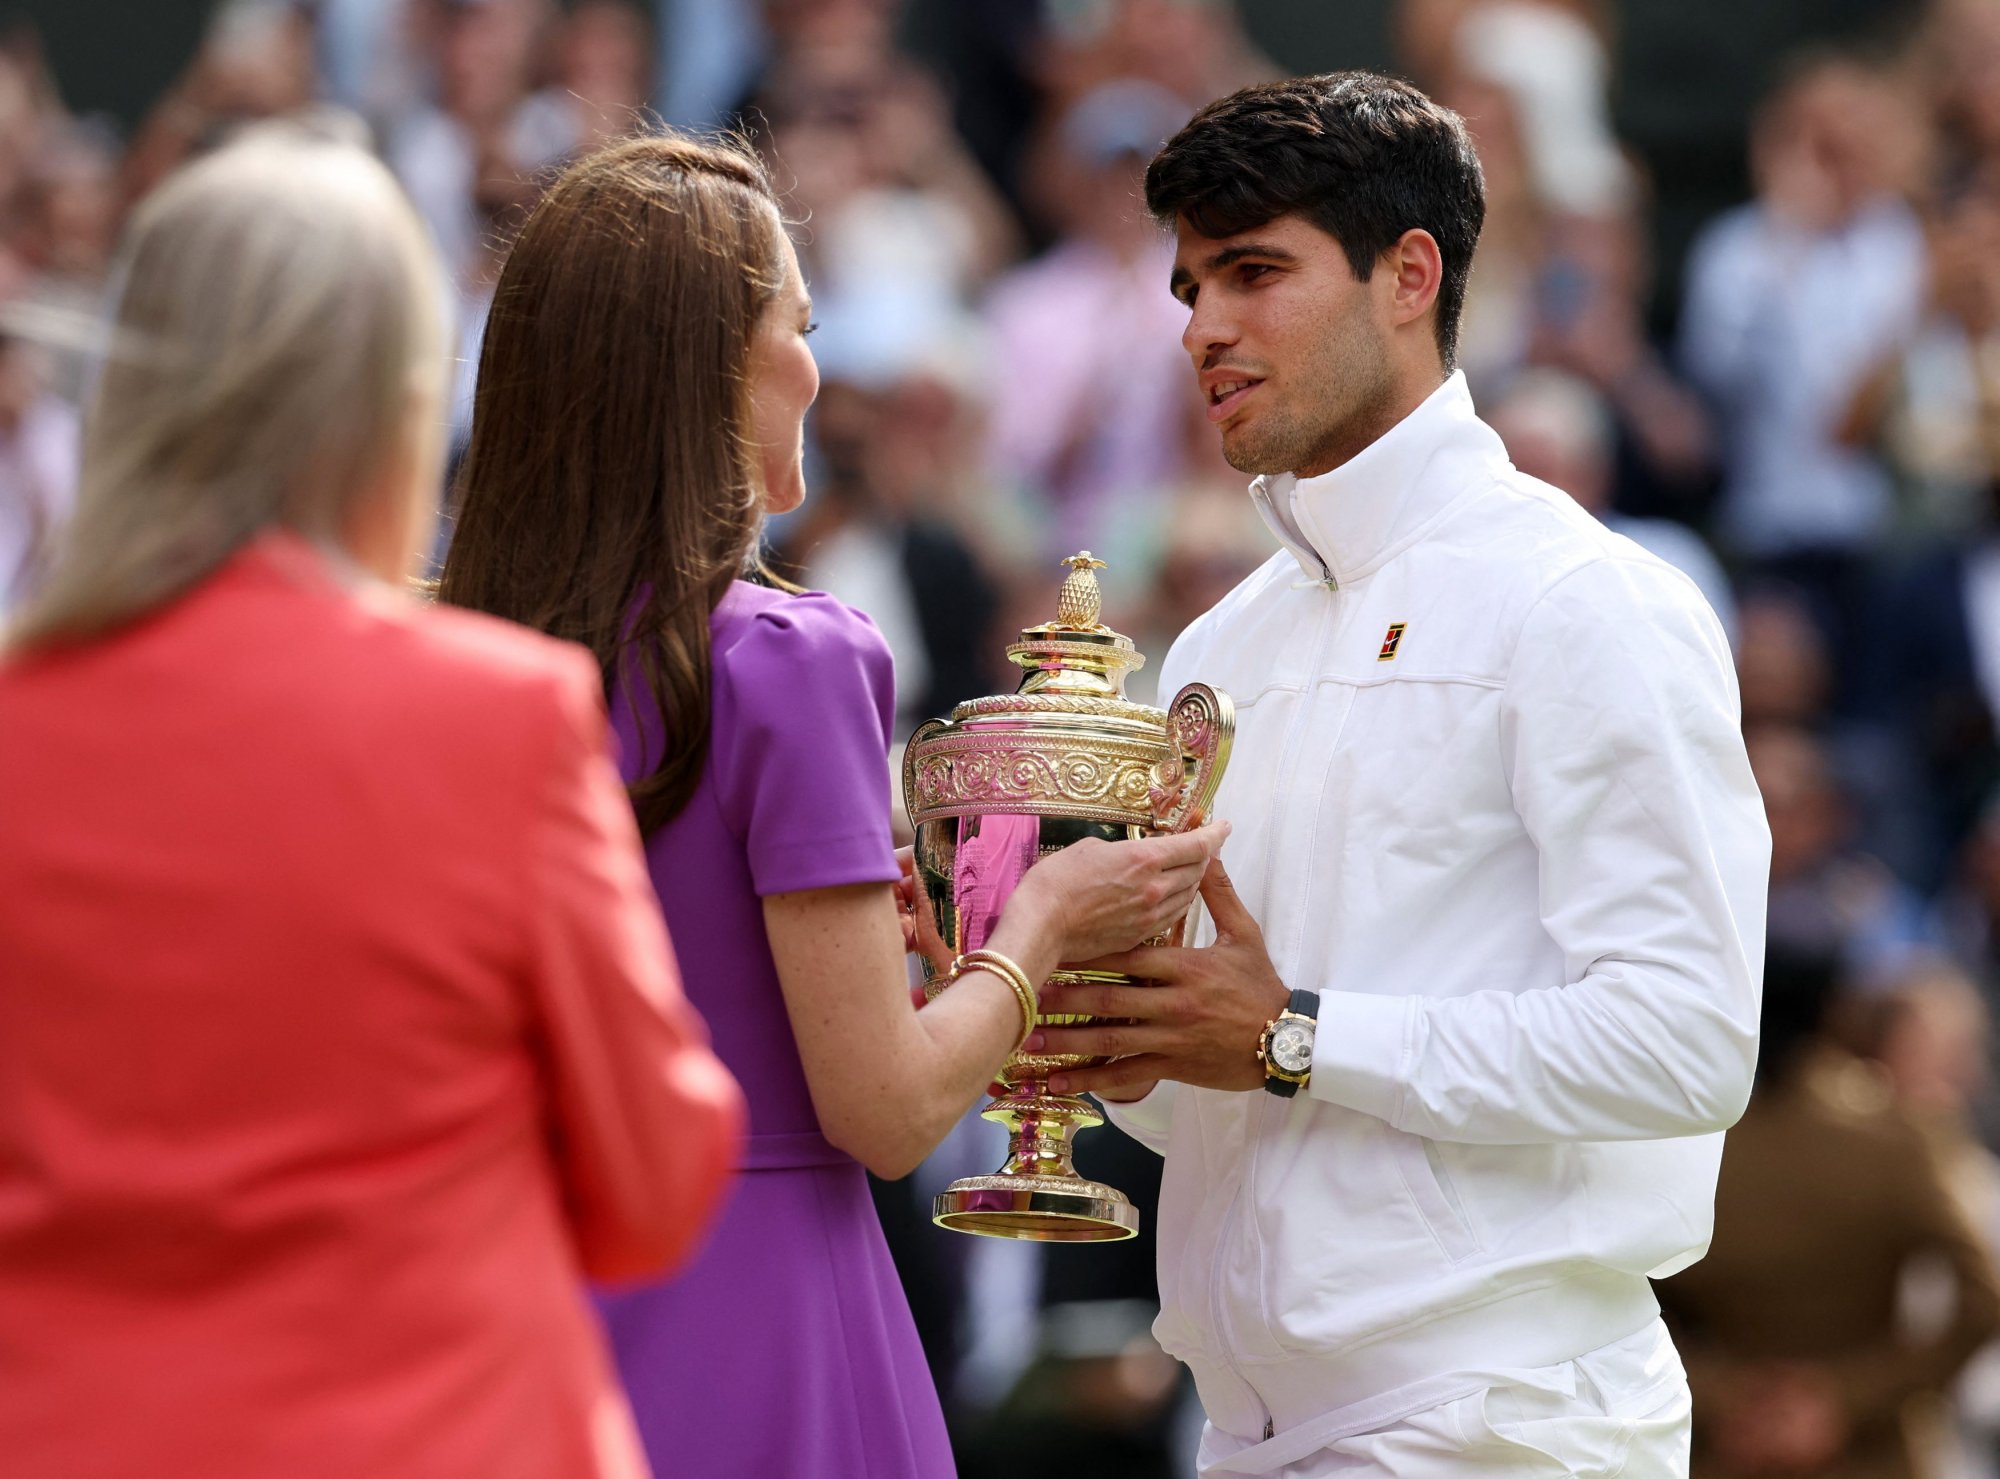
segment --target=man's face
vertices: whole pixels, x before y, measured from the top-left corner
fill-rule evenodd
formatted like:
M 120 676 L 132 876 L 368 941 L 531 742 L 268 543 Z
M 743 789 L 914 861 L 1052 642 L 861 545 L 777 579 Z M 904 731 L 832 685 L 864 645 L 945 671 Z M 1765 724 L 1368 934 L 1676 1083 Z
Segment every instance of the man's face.
M 1358 281 L 1338 240 L 1301 217 L 1292 213 L 1225 239 L 1201 236 L 1183 218 L 1178 225 L 1172 291 L 1192 312 L 1182 339 L 1198 376 L 1210 420 L 1221 432 L 1224 456 L 1237 471 L 1256 474 L 1294 472 L 1311 477 L 1338 465 L 1371 440 L 1392 397 L 1388 310 L 1393 274 L 1378 269 L 1366 283 Z

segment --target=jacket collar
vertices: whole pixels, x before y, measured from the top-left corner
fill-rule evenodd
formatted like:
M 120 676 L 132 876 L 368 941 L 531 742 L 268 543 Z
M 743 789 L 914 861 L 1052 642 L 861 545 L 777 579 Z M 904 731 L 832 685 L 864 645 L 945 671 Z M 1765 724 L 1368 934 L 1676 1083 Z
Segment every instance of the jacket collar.
M 1505 450 L 1497 435 L 1477 417 L 1463 372 L 1458 370 L 1403 419 L 1349 461 L 1323 475 L 1302 479 L 1291 473 L 1260 476 L 1250 485 L 1253 502 L 1275 536 L 1290 550 L 1309 579 L 1343 585 L 1364 578 L 1426 531 L 1437 515 L 1469 489 L 1464 477 L 1434 475 L 1446 469 L 1433 465 L 1445 457 L 1465 465 L 1506 464 Z

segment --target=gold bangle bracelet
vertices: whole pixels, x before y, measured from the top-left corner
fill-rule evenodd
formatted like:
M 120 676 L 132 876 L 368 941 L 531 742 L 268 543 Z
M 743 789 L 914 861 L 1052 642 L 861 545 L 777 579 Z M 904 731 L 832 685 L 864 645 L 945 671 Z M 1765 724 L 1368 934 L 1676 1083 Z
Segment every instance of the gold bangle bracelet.
M 1024 1036 L 1039 1025 L 1039 1002 L 1037 990 L 1025 971 L 1018 963 L 1000 952 L 989 949 L 980 949 L 965 953 L 959 958 L 967 968 L 986 968 L 1002 975 L 1020 998 L 1024 1007 Z
M 1038 993 L 1024 970 L 1013 960 L 997 951 L 981 949 L 960 955 L 953 964 L 951 973 L 954 979 L 969 970 L 983 969 L 1002 979 L 1016 995 L 1022 1014 L 1022 1029 L 1015 1046 L 1016 1051 L 1037 1028 L 1040 1022 Z
M 998 952 L 983 950 L 969 953 L 959 958 L 964 970 L 983 969 L 1000 977 L 1014 993 L 1022 1013 L 1022 1028 L 1015 1046 L 1015 1051 L 1039 1025 L 1039 1009 L 1038 994 L 1024 971 L 1012 960 Z

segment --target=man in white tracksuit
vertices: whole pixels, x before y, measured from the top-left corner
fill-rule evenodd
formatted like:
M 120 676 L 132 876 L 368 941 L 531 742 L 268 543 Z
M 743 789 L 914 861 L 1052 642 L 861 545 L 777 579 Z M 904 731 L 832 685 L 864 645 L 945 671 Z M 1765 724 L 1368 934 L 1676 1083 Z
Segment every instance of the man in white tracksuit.
M 1042 1030 L 1047 1048 L 1119 1057 L 1051 1085 L 1100 1093 L 1120 1125 L 1167 1157 L 1159 1221 L 1162 1344 L 1192 1367 L 1207 1415 L 1201 1471 L 1217 1475 L 1684 1474 L 1689 1393 L 1648 1284 L 1706 1251 L 1722 1134 L 1746 1104 L 1755 1056 L 1769 838 L 1745 755 L 1730 656 L 1716 620 L 1688 579 L 1513 467 L 1452 367 L 1457 321 L 1484 206 L 1479 165 L 1459 119 L 1403 83 L 1355 72 L 1262 85 L 1209 106 L 1163 149 L 1146 176 L 1149 208 L 1179 233 L 1173 290 L 1192 309 L 1184 340 L 1232 466 L 1257 475 L 1251 495 L 1283 549 L 1181 637 L 1163 666 L 1162 691 L 1199 678 L 1234 696 L 1239 732 L 1214 812 L 1235 828 L 1203 891 L 1206 915 L 1190 949 L 1143 949 L 1109 963 L 1159 985 L 1047 990 L 1044 1011 L 1094 1013 L 1129 1025 Z

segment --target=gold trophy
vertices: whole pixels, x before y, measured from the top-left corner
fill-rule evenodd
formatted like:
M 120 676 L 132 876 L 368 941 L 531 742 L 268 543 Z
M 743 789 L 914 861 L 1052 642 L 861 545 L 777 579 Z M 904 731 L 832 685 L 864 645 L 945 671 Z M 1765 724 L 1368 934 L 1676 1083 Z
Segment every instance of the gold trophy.
M 1165 711 L 1124 698 L 1124 677 L 1145 662 L 1131 640 L 1101 624 L 1096 560 L 1086 551 L 1069 558 L 1054 621 L 1023 631 L 1007 656 L 1026 671 L 1015 694 L 973 699 L 916 730 L 903 762 L 905 802 L 916 831 L 915 864 L 921 893 L 954 955 L 982 948 L 1019 879 L 1037 859 L 1087 837 L 1122 840 L 1185 829 L 1207 812 L 1227 761 L 1234 729 L 1233 704 L 1207 685 L 1189 684 Z M 1106 1061 L 1077 1055 L 1014 1054 L 1000 1072 L 1006 1092 L 982 1113 L 1010 1131 L 1009 1156 L 998 1173 L 957 1180 L 934 1200 L 933 1221 L 944 1228 L 990 1236 L 1068 1242 L 1119 1240 L 1137 1233 L 1138 1211 L 1118 1189 L 1082 1178 L 1071 1165 L 1075 1131 L 1102 1123 L 1102 1115 L 1087 1098 L 1048 1092 L 1049 1073 Z M 1134 984 L 1122 974 L 1061 969 L 1051 981 Z M 1084 1024 L 1093 1018 L 1062 1014 L 1043 1018 L 1048 1025 Z M 949 984 L 926 963 L 927 995 Z M 1155 943 L 1179 943 L 1180 925 Z

